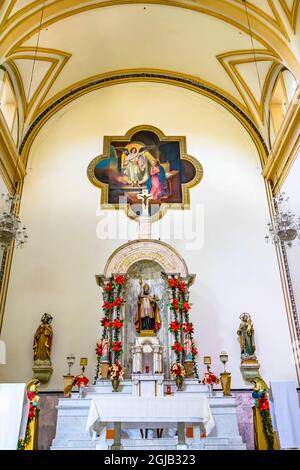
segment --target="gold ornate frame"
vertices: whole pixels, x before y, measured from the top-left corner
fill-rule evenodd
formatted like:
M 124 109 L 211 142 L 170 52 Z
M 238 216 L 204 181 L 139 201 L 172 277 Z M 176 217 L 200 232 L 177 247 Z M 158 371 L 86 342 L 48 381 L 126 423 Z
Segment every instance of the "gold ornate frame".
M 180 150 L 180 160 L 185 160 L 190 162 L 195 168 L 195 176 L 191 181 L 181 184 L 182 194 L 182 203 L 161 203 L 159 211 L 151 217 L 153 222 L 161 219 L 168 209 L 183 210 L 190 209 L 190 189 L 197 185 L 202 180 L 203 174 L 203 168 L 200 162 L 195 158 L 187 154 L 186 141 L 186 137 L 182 136 L 167 136 L 159 129 L 153 126 L 147 125 L 140 125 L 134 127 L 127 131 L 125 135 L 121 136 L 104 136 L 103 153 L 92 160 L 88 166 L 87 175 L 92 184 L 101 189 L 100 204 L 101 209 L 113 209 L 118 210 L 123 209 L 128 217 L 135 220 L 138 217 L 132 209 L 129 203 L 122 204 L 110 203 L 108 202 L 109 190 L 109 185 L 98 180 L 94 174 L 95 165 L 109 157 L 110 144 L 112 141 L 121 142 L 126 141 L 130 142 L 134 134 L 141 131 L 150 131 L 157 135 L 160 141 L 178 141 Z

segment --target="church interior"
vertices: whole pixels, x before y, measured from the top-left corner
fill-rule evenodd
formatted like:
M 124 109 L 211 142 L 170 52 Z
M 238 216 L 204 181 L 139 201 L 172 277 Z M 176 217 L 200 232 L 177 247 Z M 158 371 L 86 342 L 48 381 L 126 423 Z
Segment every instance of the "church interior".
M 300 449 L 300 5 L 300 0 L 0 0 L 0 450 L 169 450 L 269 450 Z

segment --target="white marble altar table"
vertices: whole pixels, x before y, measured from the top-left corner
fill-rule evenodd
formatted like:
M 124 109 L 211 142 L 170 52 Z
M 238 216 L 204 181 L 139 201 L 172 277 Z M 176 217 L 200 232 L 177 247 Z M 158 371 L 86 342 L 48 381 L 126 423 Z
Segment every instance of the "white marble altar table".
M 167 425 L 170 427 L 176 423 L 178 428 L 178 444 L 185 445 L 185 426 L 189 425 L 199 429 L 198 435 L 200 440 L 200 425 L 205 427 L 206 435 L 209 435 L 214 426 L 214 420 L 206 397 L 191 397 L 183 399 L 179 396 L 146 397 L 126 397 L 121 396 L 99 397 L 93 397 L 91 403 L 86 426 L 86 431 L 94 431 L 97 424 L 104 425 L 114 423 L 115 433 L 115 448 L 121 447 L 120 436 L 121 427 L 131 427 L 135 422 L 138 429 L 148 423 L 155 427 Z

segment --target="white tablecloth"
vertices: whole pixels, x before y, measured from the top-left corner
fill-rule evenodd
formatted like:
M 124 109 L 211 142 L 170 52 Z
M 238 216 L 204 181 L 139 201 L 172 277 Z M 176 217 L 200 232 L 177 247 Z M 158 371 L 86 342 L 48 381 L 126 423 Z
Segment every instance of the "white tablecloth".
M 18 442 L 18 438 L 20 437 L 24 438 L 28 414 L 28 408 L 26 394 L 26 384 L 0 384 L 0 450 L 16 450 Z
M 278 433 L 281 448 L 285 449 L 290 448 L 300 448 L 300 415 L 299 400 L 297 392 L 296 383 L 294 382 L 271 382 L 271 396 L 270 405 L 273 424 L 275 429 Z
M 92 430 L 95 422 L 110 423 L 118 422 L 127 423 L 137 423 L 137 429 L 139 423 L 175 423 L 182 422 L 193 425 L 203 423 L 205 427 L 207 436 L 214 427 L 214 422 L 210 408 L 206 397 L 182 397 L 174 396 L 152 397 L 125 397 L 121 395 L 115 396 L 97 397 L 92 399 L 87 422 L 86 430 Z

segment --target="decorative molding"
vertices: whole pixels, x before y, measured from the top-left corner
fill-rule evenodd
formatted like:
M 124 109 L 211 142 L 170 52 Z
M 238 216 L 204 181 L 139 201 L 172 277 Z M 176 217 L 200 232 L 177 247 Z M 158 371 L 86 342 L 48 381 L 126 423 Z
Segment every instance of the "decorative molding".
M 270 81 L 272 77 L 274 69 L 282 62 L 278 55 L 274 55 L 272 52 L 262 49 L 255 49 L 255 58 L 252 50 L 245 50 L 233 51 L 218 55 L 217 58 L 235 85 L 243 99 L 247 108 L 253 119 L 256 123 L 255 115 L 249 105 L 251 103 L 258 115 L 262 123 L 264 123 L 264 108 L 265 100 L 269 87 Z M 257 101 L 249 86 L 237 68 L 238 65 L 243 64 L 251 63 L 255 64 L 255 62 L 274 62 L 270 67 L 262 87 L 262 91 L 259 104 Z M 233 57 L 237 57 L 236 59 L 232 60 Z
M 132 265 L 139 261 L 149 260 L 157 263 L 168 273 L 180 273 L 182 277 L 187 278 L 189 275 L 187 266 L 184 260 L 175 249 L 166 243 L 156 240 L 134 240 L 123 245 L 114 251 L 108 260 L 104 269 L 104 276 L 108 278 L 115 273 L 126 273 Z
M 286 178 L 295 159 L 300 152 L 300 85 L 299 85 L 292 100 L 275 140 L 266 163 L 263 168 L 263 175 L 267 181 L 271 181 L 273 186 L 273 190 L 275 194 L 280 190 Z
M 0 153 L 1 157 L 0 162 L 0 173 L 6 185 L 9 192 L 12 192 L 15 184 L 18 181 L 22 181 L 26 174 L 24 163 L 21 159 L 8 127 L 4 117 L 0 109 Z
M 291 11 L 285 0 L 279 0 L 280 5 L 281 5 L 292 28 L 294 33 L 296 33 L 296 25 L 297 17 L 299 10 L 300 0 L 293 0 L 292 8 Z
M 31 125 L 26 134 L 20 147 L 24 160 L 27 161 L 27 156 L 33 141 L 40 129 L 50 117 L 67 104 L 85 94 L 98 89 L 116 84 L 140 81 L 146 81 L 170 84 L 188 89 L 203 95 L 215 101 L 224 107 L 234 115 L 245 128 L 253 140 L 257 148 L 262 164 L 266 161 L 266 157 L 268 154 L 268 148 L 258 129 L 248 115 L 229 99 L 217 90 L 206 85 L 194 77 L 167 71 L 150 71 L 146 70 L 126 71 L 127 70 L 114 72 L 101 75 L 94 82 L 87 82 L 78 88 L 74 87 L 66 94 L 53 103 L 40 114 Z

